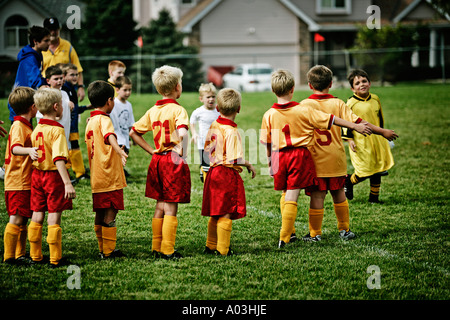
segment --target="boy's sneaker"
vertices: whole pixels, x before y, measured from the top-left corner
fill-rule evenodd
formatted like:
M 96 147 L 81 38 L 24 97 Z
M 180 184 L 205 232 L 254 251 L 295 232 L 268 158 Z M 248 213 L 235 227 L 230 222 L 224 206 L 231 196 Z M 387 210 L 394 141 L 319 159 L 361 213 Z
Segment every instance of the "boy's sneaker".
M 100 257 L 103 259 L 113 259 L 118 258 L 125 257 L 127 256 L 118 249 L 114 249 L 110 255 L 106 256 L 105 256 L 102 252 Z
M 356 235 L 349 229 L 348 231 L 344 230 L 340 230 L 339 233 L 340 238 L 344 240 L 347 240 L 352 239 L 356 237 Z
M 303 237 L 303 241 L 308 242 L 317 242 L 321 241 L 321 235 L 317 235 L 314 237 L 311 236 L 309 232 L 308 234 Z
M 177 260 L 183 258 L 183 257 L 179 252 L 175 250 L 172 254 L 166 255 L 161 253 L 161 258 L 168 260 Z
M 279 239 L 278 248 L 283 248 L 287 245 L 286 244 L 284 241 L 280 240 Z
M 350 176 L 348 175 L 346 175 L 345 183 L 344 188 L 345 193 L 346 197 L 348 200 L 352 200 L 353 198 L 353 185 L 350 179 Z

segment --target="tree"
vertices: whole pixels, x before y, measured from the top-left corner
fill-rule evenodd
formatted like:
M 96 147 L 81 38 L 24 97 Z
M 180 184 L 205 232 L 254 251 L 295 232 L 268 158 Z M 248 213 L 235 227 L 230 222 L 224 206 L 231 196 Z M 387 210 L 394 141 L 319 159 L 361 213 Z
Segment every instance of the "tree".
M 149 75 L 148 81 L 144 81 L 142 88 L 143 91 L 150 91 L 151 75 L 155 68 L 159 67 L 166 64 L 178 67 L 183 71 L 183 91 L 196 91 L 203 78 L 201 70 L 202 62 L 195 56 L 198 52 L 198 48 L 191 46 L 184 46 L 183 41 L 184 35 L 176 29 L 176 26 L 168 10 L 164 9 L 160 11 L 158 19 L 150 21 L 149 26 L 141 29 L 143 43 L 142 54 L 146 55 L 176 55 L 168 57 L 159 57 L 144 61 L 142 70 L 144 75 Z

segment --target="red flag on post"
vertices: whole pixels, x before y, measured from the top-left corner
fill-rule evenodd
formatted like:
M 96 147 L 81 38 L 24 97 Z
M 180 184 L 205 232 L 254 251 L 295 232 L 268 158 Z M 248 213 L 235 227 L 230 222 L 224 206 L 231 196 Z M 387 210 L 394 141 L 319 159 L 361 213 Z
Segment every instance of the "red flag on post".
M 138 47 L 142 48 L 143 46 L 143 41 L 142 36 L 139 36 L 137 40 L 137 43 Z
M 325 41 L 325 38 L 321 35 L 317 33 L 315 33 L 314 38 L 314 42 L 321 42 Z

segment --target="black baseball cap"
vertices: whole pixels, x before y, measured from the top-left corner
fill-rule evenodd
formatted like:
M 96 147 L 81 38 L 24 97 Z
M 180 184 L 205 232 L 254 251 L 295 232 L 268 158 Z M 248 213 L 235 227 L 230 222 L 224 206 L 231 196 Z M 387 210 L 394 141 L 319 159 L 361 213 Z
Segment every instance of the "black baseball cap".
M 60 25 L 58 19 L 55 17 L 45 18 L 43 25 L 45 29 L 46 28 L 49 30 L 53 30 L 60 29 Z

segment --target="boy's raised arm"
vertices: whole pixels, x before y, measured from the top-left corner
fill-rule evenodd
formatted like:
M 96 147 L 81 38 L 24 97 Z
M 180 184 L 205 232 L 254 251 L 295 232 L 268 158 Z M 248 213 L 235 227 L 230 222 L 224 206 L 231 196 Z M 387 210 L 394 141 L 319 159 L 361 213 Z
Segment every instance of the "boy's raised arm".
M 12 150 L 12 154 L 17 155 L 29 155 L 32 161 L 39 159 L 38 158 L 38 151 L 37 153 L 38 148 L 36 147 L 29 147 L 15 146 Z
M 151 155 L 155 154 L 154 153 L 154 150 L 146 141 L 143 137 L 143 136 L 138 133 L 133 129 L 131 129 L 129 135 L 133 140 L 134 142 Z
M 335 116 L 334 119 L 334 125 L 340 126 L 341 127 L 345 127 L 356 131 L 364 135 L 364 136 L 369 135 L 373 132 L 372 131 L 371 129 L 367 124 L 367 122 L 354 123 L 340 118 Z

